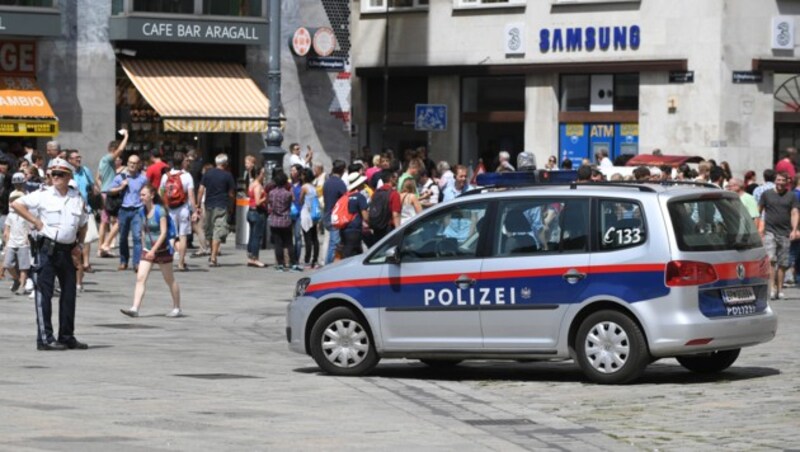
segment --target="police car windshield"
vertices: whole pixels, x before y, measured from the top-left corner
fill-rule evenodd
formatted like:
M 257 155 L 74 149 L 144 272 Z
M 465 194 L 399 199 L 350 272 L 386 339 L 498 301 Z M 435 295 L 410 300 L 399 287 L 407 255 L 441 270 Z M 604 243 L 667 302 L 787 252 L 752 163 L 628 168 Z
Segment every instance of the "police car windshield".
M 711 251 L 751 249 L 761 245 L 761 241 L 755 226 L 746 209 L 738 199 L 722 198 L 712 199 L 697 199 L 676 201 L 669 203 L 668 207 L 676 236 L 678 246 L 681 251 Z

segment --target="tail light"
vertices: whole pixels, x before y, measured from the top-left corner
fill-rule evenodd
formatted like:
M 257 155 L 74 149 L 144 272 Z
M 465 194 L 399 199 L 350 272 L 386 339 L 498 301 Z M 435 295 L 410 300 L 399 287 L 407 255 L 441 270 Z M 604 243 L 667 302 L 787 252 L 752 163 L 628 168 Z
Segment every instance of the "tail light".
M 772 266 L 770 261 L 769 256 L 765 256 L 759 263 L 759 272 L 758 276 L 762 278 L 768 279 L 770 278 L 771 268 Z
M 689 286 L 700 285 L 712 283 L 718 280 L 718 276 L 712 265 L 707 263 L 692 261 L 670 261 L 666 267 L 666 285 L 670 287 Z

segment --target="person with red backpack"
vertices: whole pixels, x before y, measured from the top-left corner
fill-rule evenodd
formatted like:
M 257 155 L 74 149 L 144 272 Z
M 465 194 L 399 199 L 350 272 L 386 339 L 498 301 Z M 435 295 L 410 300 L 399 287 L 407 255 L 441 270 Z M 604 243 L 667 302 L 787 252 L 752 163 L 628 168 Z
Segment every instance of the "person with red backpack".
M 363 253 L 362 242 L 362 232 L 368 213 L 368 203 L 367 199 L 361 192 L 366 182 L 366 177 L 357 172 L 348 174 L 348 192 L 342 197 L 347 196 L 347 211 L 352 218 L 341 230 L 342 258 L 346 258 Z
M 180 271 L 186 271 L 187 237 L 192 231 L 192 223 L 198 220 L 198 208 L 195 199 L 193 178 L 184 168 L 185 158 L 183 152 L 174 152 L 172 159 L 172 169 L 162 176 L 160 184 L 160 191 L 176 229 L 177 237 L 174 246 L 179 256 L 177 268 Z

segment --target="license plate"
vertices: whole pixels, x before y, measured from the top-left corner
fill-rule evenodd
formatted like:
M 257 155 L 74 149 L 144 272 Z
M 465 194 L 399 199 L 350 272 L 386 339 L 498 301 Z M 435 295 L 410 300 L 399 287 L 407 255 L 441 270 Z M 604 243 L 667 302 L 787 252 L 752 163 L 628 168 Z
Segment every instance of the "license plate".
M 722 289 L 722 297 L 725 304 L 729 306 L 734 305 L 741 305 L 753 303 L 756 299 L 754 291 L 752 287 L 739 287 L 741 288 Z
M 757 310 L 756 306 L 753 302 L 749 304 L 727 305 L 725 309 L 726 309 L 726 316 L 742 316 L 755 314 Z

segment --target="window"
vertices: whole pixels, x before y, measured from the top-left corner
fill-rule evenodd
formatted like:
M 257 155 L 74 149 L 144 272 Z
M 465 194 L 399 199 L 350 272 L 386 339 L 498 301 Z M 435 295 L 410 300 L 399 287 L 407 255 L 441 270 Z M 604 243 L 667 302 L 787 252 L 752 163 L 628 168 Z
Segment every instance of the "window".
M 590 77 L 587 75 L 570 75 L 561 77 L 561 111 L 589 111 L 590 107 L 590 96 L 589 89 L 590 85 L 589 81 Z
M 467 8 L 479 8 L 502 7 L 510 7 L 523 6 L 526 4 L 526 0 L 454 0 L 454 9 Z
M 761 240 L 753 222 L 742 203 L 738 199 L 724 198 L 714 199 L 699 199 L 671 202 L 668 206 L 679 249 L 683 251 L 706 251 L 751 249 L 761 246 Z
M 600 205 L 600 224 L 598 241 L 601 250 L 617 250 L 645 244 L 647 237 L 645 224 L 640 205 L 631 201 L 609 200 L 601 200 Z
M 462 111 L 469 112 L 514 111 L 525 112 L 525 77 L 464 77 L 462 84 Z
M 137 12 L 177 13 L 180 14 L 194 14 L 194 0 L 134 0 L 133 5 L 133 10 Z
M 498 225 L 499 231 L 496 235 L 493 256 L 521 256 L 544 253 L 555 253 L 571 251 L 588 251 L 588 242 L 587 238 L 589 205 L 586 199 L 562 199 L 540 198 L 513 200 L 502 203 L 498 212 Z
M 562 75 L 560 86 L 560 111 L 564 112 L 573 111 L 592 111 L 592 104 L 591 93 L 602 90 L 612 97 L 612 103 L 607 106 L 615 111 L 633 111 L 638 110 L 639 92 L 639 73 L 619 74 L 604 76 L 597 74 L 593 76 L 580 74 Z M 609 83 L 603 86 L 597 86 L 597 83 Z M 614 80 L 608 81 L 609 77 Z M 605 109 L 601 111 L 611 111 Z
M 49 8 L 54 7 L 54 0 L 0 0 L 0 6 L 9 6 L 32 7 L 45 7 Z
M 477 249 L 484 218 L 487 204 L 481 203 L 458 205 L 430 217 L 425 218 L 412 224 L 404 231 L 403 239 L 398 251 L 402 261 L 418 261 L 473 258 L 477 256 Z
M 203 0 L 203 14 L 210 15 L 230 16 L 249 17 L 258 17 L 262 16 L 262 0 Z
M 388 10 L 391 11 L 403 10 L 424 9 L 428 9 L 429 0 L 388 0 Z M 361 9 L 363 13 L 378 13 L 387 11 L 387 0 L 361 0 Z

